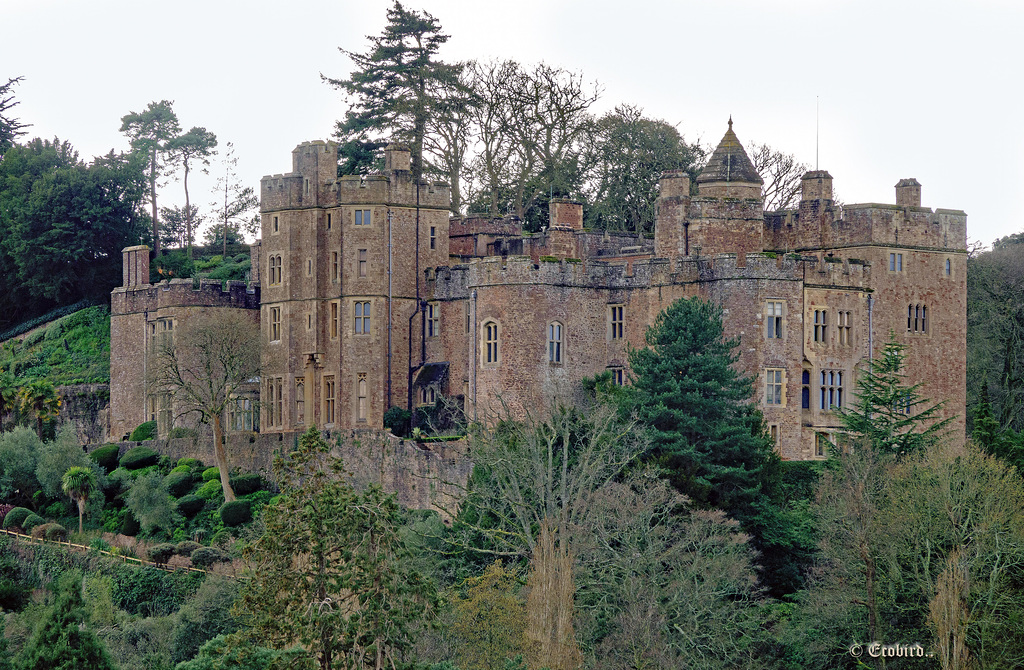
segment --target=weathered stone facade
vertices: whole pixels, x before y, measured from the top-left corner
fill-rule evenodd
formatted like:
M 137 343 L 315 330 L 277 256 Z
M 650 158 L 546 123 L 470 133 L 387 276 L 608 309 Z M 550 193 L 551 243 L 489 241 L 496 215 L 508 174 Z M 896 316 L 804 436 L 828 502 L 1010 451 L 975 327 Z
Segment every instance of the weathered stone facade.
M 837 205 L 832 198 L 832 177 L 825 170 L 806 173 L 798 209 L 763 213 L 760 180 L 729 123 L 729 128 L 693 189 L 685 172 L 668 172 L 663 176 L 654 238 L 583 230 L 582 205 L 565 199 L 551 202 L 551 226 L 538 234 L 524 234 L 517 220 L 449 217 L 446 185 L 413 180 L 407 149 L 388 146 L 383 175 L 337 178 L 336 145 L 312 141 L 295 148 L 291 172 L 262 179 L 262 240 L 252 251 L 255 293 L 238 286 L 215 297 L 173 284 L 158 287 L 131 283 L 142 277 L 140 249 L 126 249 L 126 285 L 112 295 L 112 434 L 127 431 L 145 415 L 143 380 L 131 351 L 144 345 L 147 325 L 157 318 L 215 304 L 260 310 L 264 371 L 261 381 L 260 430 L 267 434 L 291 434 L 313 424 L 335 430 L 379 428 L 388 406 L 413 407 L 442 395 L 459 401 L 470 418 L 484 418 L 501 402 L 515 409 L 544 407 L 556 394 L 573 394 L 582 378 L 607 370 L 628 384 L 628 348 L 643 346 L 644 332 L 662 310 L 679 297 L 702 295 L 724 305 L 726 333 L 740 340 L 738 367 L 755 381 L 756 400 L 785 459 L 822 458 L 839 425 L 832 407 L 851 403 L 858 370 L 885 345 L 890 332 L 908 346 L 908 377 L 923 384 L 922 394 L 945 402 L 962 437 L 965 400 L 966 216 L 962 211 L 922 208 L 920 183 L 910 178 L 897 184 L 896 204 Z M 160 297 L 177 289 L 175 301 Z

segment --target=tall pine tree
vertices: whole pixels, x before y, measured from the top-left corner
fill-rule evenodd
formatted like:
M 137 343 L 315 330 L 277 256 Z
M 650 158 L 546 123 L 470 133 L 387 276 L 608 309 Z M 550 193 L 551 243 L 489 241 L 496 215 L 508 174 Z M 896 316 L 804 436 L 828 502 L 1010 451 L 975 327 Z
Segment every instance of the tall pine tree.
M 430 14 L 405 9 L 397 0 L 387 13 L 388 23 L 380 37 L 370 37 L 370 48 L 365 54 L 339 49 L 354 62 L 355 68 L 349 79 L 322 78 L 351 97 L 351 106 L 344 120 L 337 123 L 337 135 L 340 140 L 341 171 L 346 174 L 366 173 L 374 167 L 377 152 L 391 141 L 407 142 L 411 148 L 413 176 L 418 179 L 423 175 L 423 144 L 431 117 L 445 105 L 461 104 L 461 95 L 450 95 L 463 89 L 459 81 L 462 64 L 446 64 L 437 58 L 438 50 L 448 39 L 437 20 Z
M 629 397 L 639 421 L 648 427 L 653 441 L 652 458 L 666 471 L 668 479 L 678 491 L 690 497 L 697 506 L 723 509 L 736 519 L 748 518 L 750 507 L 760 496 L 764 476 L 776 460 L 770 441 L 765 437 L 762 418 L 752 403 L 752 381 L 735 370 L 737 339 L 724 339 L 721 307 L 701 298 L 679 299 L 661 313 L 646 334 L 648 347 L 631 351 L 629 359 L 634 378 Z
M 627 389 L 626 404 L 648 430 L 653 443 L 647 459 L 659 465 L 668 481 L 697 507 L 722 509 L 753 537 L 762 583 L 776 598 L 801 588 L 804 574 L 811 561 L 816 540 L 800 501 L 807 496 L 794 488 L 791 475 L 814 476 L 785 469 L 766 434 L 762 416 L 753 403 L 753 382 L 735 370 L 737 339 L 724 339 L 721 306 L 701 298 L 679 299 L 660 314 L 646 334 L 647 347 L 629 352 L 634 383 Z
M 953 417 L 941 418 L 942 403 L 930 404 L 930 400 L 920 395 L 921 384 L 909 384 L 905 370 L 905 347 L 897 341 L 894 333 L 890 333 L 890 337 L 879 356 L 870 360 L 867 367 L 861 370 L 856 383 L 856 401 L 853 406 L 835 409 L 848 432 L 867 438 L 878 452 L 900 457 L 922 451 L 942 438 Z

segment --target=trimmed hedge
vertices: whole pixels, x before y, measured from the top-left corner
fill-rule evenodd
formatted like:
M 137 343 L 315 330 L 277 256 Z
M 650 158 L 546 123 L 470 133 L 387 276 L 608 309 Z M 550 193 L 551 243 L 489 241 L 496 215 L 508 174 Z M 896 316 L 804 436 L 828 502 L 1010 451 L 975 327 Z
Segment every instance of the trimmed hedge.
M 186 495 L 192 490 L 194 483 L 194 478 L 190 472 L 173 472 L 164 478 L 164 483 L 167 485 L 169 493 L 175 498 L 180 498 Z
M 191 518 L 200 512 L 205 506 L 206 500 L 197 495 L 187 495 L 179 498 L 177 505 L 177 510 L 187 518 Z
M 193 552 L 190 558 L 194 567 L 206 568 L 220 562 L 226 562 L 231 560 L 230 555 L 225 551 L 212 547 L 201 547 Z
M 157 425 L 155 421 L 148 421 L 139 425 L 130 435 L 129 440 L 134 442 L 154 439 L 157 435 Z
M 265 484 L 261 476 L 257 474 L 240 474 L 230 480 L 231 486 L 236 494 L 240 496 L 256 492 L 265 488 Z
M 182 556 L 190 557 L 194 551 L 202 547 L 202 544 L 192 541 L 187 540 L 178 543 L 175 548 L 175 553 Z
M 249 500 L 239 499 L 222 505 L 219 512 L 221 519 L 226 526 L 232 527 L 240 525 L 252 520 L 251 504 Z
M 119 445 L 113 444 L 108 445 L 104 445 L 96 449 L 89 453 L 90 458 L 104 469 L 108 474 L 118 467 L 118 463 Z
M 134 470 L 158 464 L 160 456 L 156 451 L 148 447 L 139 446 L 128 450 L 120 460 L 120 466 L 128 470 Z
M 162 543 L 154 546 L 149 549 L 148 554 L 149 559 L 155 563 L 160 564 L 165 564 L 175 553 L 175 545 L 170 543 Z
M 214 480 L 219 480 L 220 474 L 218 467 L 214 466 L 206 469 L 202 473 L 202 481 L 207 482 Z
M 194 458 L 182 458 L 178 460 L 176 465 L 179 467 L 185 466 L 191 469 L 201 469 L 205 466 L 201 460 Z
M 22 528 L 25 520 L 34 513 L 30 510 L 23 507 L 15 507 L 6 514 L 3 523 L 3 529 L 10 529 L 15 527 Z
M 36 527 L 46 523 L 45 519 L 36 514 L 33 513 L 26 517 L 22 523 L 22 528 L 27 532 L 31 532 Z

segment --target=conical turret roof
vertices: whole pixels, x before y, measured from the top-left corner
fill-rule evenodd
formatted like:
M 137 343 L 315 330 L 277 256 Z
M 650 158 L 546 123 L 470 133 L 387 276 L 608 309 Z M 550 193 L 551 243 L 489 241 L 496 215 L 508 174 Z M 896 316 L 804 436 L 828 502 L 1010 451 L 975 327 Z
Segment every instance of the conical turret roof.
M 697 183 L 722 182 L 736 182 L 756 184 L 764 184 L 763 180 L 757 172 L 732 128 L 733 123 L 730 116 L 728 129 L 703 170 L 697 178 Z

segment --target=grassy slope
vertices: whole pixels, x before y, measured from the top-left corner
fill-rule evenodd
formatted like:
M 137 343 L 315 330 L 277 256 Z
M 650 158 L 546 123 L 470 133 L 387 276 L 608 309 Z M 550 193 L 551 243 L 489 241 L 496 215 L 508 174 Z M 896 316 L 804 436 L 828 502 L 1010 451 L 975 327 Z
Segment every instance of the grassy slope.
M 100 306 L 81 310 L 33 330 L 21 337 L 4 342 L 0 348 L 0 372 L 12 373 L 18 385 L 34 379 L 46 379 L 57 385 L 80 383 L 108 383 L 110 375 L 110 324 L 108 307 Z

